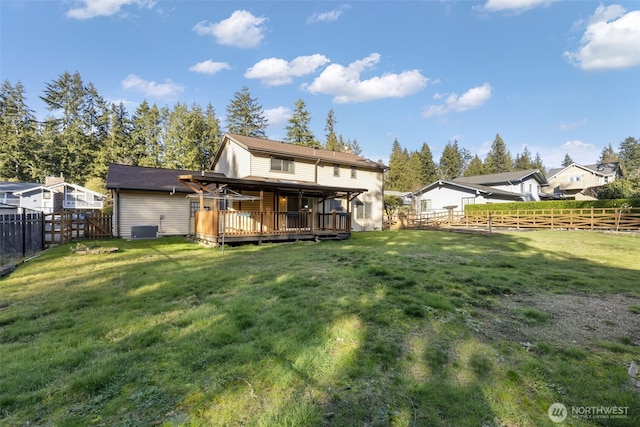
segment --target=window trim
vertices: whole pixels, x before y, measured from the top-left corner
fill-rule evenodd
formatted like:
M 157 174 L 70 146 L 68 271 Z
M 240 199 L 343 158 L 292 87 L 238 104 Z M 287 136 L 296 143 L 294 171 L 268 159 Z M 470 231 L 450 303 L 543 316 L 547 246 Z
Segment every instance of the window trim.
M 288 173 L 292 174 L 295 173 L 295 164 L 294 159 L 285 157 L 279 157 L 271 156 L 270 159 L 270 172 Z M 274 161 L 278 161 L 279 165 L 279 169 L 274 168 Z M 289 166 L 286 169 L 285 166 Z

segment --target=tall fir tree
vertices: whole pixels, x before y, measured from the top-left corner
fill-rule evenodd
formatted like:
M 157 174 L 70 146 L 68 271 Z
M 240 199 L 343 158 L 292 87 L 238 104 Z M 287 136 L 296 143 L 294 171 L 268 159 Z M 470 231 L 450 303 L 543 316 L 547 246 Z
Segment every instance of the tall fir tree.
M 511 171 L 513 163 L 511 155 L 505 143 L 499 134 L 497 134 L 486 157 L 484 166 L 486 174 L 491 174 Z
M 522 153 L 516 155 L 513 166 L 514 170 L 524 170 L 533 169 L 533 160 L 531 157 L 531 153 L 529 149 L 525 146 Z
M 463 175 L 465 164 L 464 153 L 461 151 L 457 141 L 449 141 L 445 146 L 441 155 L 438 168 L 439 179 L 450 180 Z
M 620 160 L 619 156 L 618 155 L 615 151 L 611 143 L 609 143 L 608 146 L 604 147 L 598 160 L 599 163 L 606 163 L 619 162 Z
M 421 187 L 426 185 L 438 179 L 437 167 L 433 159 L 433 155 L 431 150 L 427 143 L 423 143 L 418 155 L 420 162 L 420 177 Z
M 537 152 L 532 164 L 532 168 L 537 169 L 544 175 L 546 175 L 546 169 L 543 163 L 541 156 L 539 152 Z
M 145 99 L 138 107 L 132 119 L 133 128 L 131 132 L 131 136 L 133 140 L 132 144 L 135 151 L 133 164 L 148 167 L 162 167 L 164 164 L 164 159 L 165 155 L 163 135 L 164 121 L 164 117 L 156 104 L 150 105 Z
M 286 128 L 287 133 L 286 142 L 292 143 L 298 145 L 316 148 L 320 148 L 321 144 L 316 139 L 309 127 L 311 118 L 310 114 L 306 109 L 306 105 L 302 99 L 299 99 L 295 104 L 294 112 L 288 121 L 289 123 Z
M 409 156 L 405 149 L 404 151 L 396 138 L 392 146 L 392 151 L 389 160 L 389 168 L 386 173 L 385 184 L 385 188 L 389 190 L 400 191 L 409 191 L 409 185 L 406 179 L 406 172 Z
M 97 160 L 94 165 L 93 176 L 105 180 L 109 163 L 130 164 L 134 164 L 136 151 L 132 145 L 132 139 L 131 135 L 132 127 L 132 123 L 122 101 L 118 104 L 112 104 L 110 114 L 110 124 L 108 130 L 108 134 L 104 144 L 102 144 L 98 152 Z
M 331 151 L 341 151 L 340 149 L 337 135 L 335 131 L 335 126 L 337 122 L 335 118 L 335 114 L 333 109 L 330 109 L 327 116 L 326 123 L 324 130 L 327 132 L 325 135 L 326 140 L 325 141 L 324 148 Z
M 234 97 L 227 106 L 227 117 L 226 115 L 227 131 L 230 133 L 252 137 L 265 138 L 268 121 L 265 117 L 263 109 L 259 103 L 257 98 L 252 98 L 247 86 L 243 86 L 240 91 L 234 93 Z
M 563 160 L 561 164 L 563 167 L 567 167 L 574 163 L 573 159 L 572 159 L 568 153 L 566 153 Z
M 484 165 L 482 161 L 477 154 L 471 159 L 463 175 L 466 177 L 471 176 L 475 176 L 484 175 L 485 173 L 484 169 Z
M 619 144 L 619 157 L 622 163 L 624 173 L 626 177 L 631 179 L 640 178 L 640 144 L 639 140 L 633 137 L 629 136 Z
M 35 117 L 32 110 L 26 104 L 24 86 L 19 82 L 13 85 L 6 79 L 0 89 L 0 180 L 32 181 L 38 179 L 38 148 L 39 142 Z

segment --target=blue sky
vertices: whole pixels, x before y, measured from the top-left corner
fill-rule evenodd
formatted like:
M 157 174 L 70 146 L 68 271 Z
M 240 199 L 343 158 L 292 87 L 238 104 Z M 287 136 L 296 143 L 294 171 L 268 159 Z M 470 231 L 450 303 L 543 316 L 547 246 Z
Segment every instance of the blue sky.
M 567 152 L 577 163 L 595 163 L 605 145 L 617 145 L 629 135 L 640 139 L 640 0 L 608 2 L 536 0 L 437 1 L 220 1 L 104 0 L 60 1 L 0 0 L 0 79 L 24 84 L 28 105 L 40 119 L 48 114 L 39 98 L 46 85 L 65 72 L 79 72 L 85 82 L 92 82 L 103 97 L 112 102 L 123 102 L 131 115 L 143 100 L 170 108 L 177 102 L 205 106 L 211 102 L 224 126 L 227 105 L 244 85 L 262 106 L 269 121 L 268 136 L 276 140 L 285 139 L 287 121 L 298 99 L 302 99 L 311 115 L 311 130 L 323 142 L 328 111 L 334 109 L 337 133 L 349 140 L 357 140 L 366 158 L 387 161 L 395 138 L 407 151 L 419 150 L 424 142 L 430 146 L 437 161 L 446 142 L 454 140 L 483 159 L 496 134 L 500 134 L 514 156 L 525 148 L 541 155 L 546 168 L 559 166 Z

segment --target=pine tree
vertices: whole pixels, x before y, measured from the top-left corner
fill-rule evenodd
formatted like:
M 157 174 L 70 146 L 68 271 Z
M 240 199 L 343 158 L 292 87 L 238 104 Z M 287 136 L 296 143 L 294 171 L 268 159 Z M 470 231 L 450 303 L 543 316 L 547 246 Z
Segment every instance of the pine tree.
M 533 161 L 531 157 L 531 153 L 526 146 L 525 146 L 522 154 L 517 154 L 513 166 L 514 170 L 524 170 L 533 169 Z
M 163 137 L 164 117 L 155 103 L 151 107 L 145 99 L 137 108 L 132 120 L 133 124 L 133 128 L 131 134 L 135 154 L 132 155 L 134 160 L 132 164 L 149 167 L 162 167 L 164 163 L 164 142 Z
M 541 156 L 538 151 L 532 164 L 532 168 L 539 170 L 543 175 L 546 175 L 546 169 L 542 161 Z
M 99 148 L 97 160 L 94 164 L 93 176 L 105 180 L 109 163 L 133 164 L 135 151 L 132 146 L 132 140 L 131 136 L 132 124 L 127 112 L 122 101 L 118 105 L 112 104 L 110 115 L 110 124 L 107 137 L 104 144 Z
M 241 135 L 261 138 L 265 138 L 268 121 L 264 116 L 264 112 L 262 107 L 258 102 L 257 98 L 252 98 L 247 87 L 245 85 L 240 91 L 234 93 L 234 98 L 227 107 L 227 114 L 226 119 L 228 132 Z
M 609 143 L 608 146 L 604 147 L 598 160 L 599 163 L 604 163 L 619 162 L 620 160 L 618 155 L 613 148 L 611 143 Z
M 406 178 L 406 170 L 409 159 L 409 155 L 405 149 L 404 151 L 396 138 L 392 146 L 392 151 L 389 160 L 389 168 L 386 173 L 385 188 L 389 190 L 402 191 L 407 191 L 409 190 Z
M 219 119 L 216 116 L 215 111 L 211 103 L 209 103 L 204 113 L 205 115 L 205 122 L 206 126 L 201 143 L 201 149 L 203 153 L 204 162 L 204 166 L 202 170 L 206 170 L 210 169 L 214 158 L 221 141 L 222 137 L 220 123 Z
M 567 152 L 561 164 L 563 167 L 567 167 L 574 163 L 574 162 Z
M 635 138 L 629 136 L 619 144 L 619 156 L 623 166 L 623 169 L 627 178 L 636 178 L 640 177 L 640 142 Z
M 355 138 L 353 141 L 347 141 L 347 142 L 344 146 L 341 151 L 344 152 L 349 152 L 353 154 L 360 155 L 362 151 L 361 147 L 360 147 L 358 142 Z
M 335 127 L 336 121 L 333 109 L 330 109 L 327 116 L 326 123 L 324 130 L 328 133 L 325 134 L 326 139 L 324 148 L 331 151 L 340 151 L 338 144 L 338 140 L 337 136 L 335 132 Z
M 485 174 L 484 165 L 482 161 L 477 154 L 471 159 L 463 175 L 466 177 L 471 176 L 477 176 Z
M 0 179 L 8 180 L 28 181 L 36 179 L 38 144 L 36 121 L 32 111 L 26 104 L 23 85 L 19 82 L 14 86 L 6 79 L 0 89 Z
M 289 124 L 286 128 L 287 132 L 286 141 L 293 144 L 298 145 L 316 148 L 320 148 L 320 144 L 316 139 L 309 127 L 311 118 L 310 113 L 306 110 L 306 106 L 303 100 L 299 99 L 295 104 L 295 109 L 292 116 L 288 120 Z
M 460 150 L 457 140 L 453 142 L 449 141 L 444 148 L 439 162 L 438 173 L 440 179 L 450 180 L 463 175 L 465 167 L 464 153 Z
M 513 162 L 509 151 L 506 145 L 500 135 L 496 134 L 494 141 L 485 159 L 484 169 L 487 174 L 506 172 L 511 171 Z
M 423 143 L 421 150 L 417 153 L 420 161 L 420 177 L 421 187 L 426 185 L 438 179 L 437 167 L 433 159 L 432 151 L 431 150 L 427 143 Z

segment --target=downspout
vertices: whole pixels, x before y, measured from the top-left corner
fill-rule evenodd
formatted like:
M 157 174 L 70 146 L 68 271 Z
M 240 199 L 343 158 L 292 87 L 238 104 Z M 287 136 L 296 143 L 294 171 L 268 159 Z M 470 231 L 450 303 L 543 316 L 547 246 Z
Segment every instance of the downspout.
M 318 166 L 320 161 L 319 157 L 315 163 L 314 168 L 314 175 L 315 173 L 314 180 L 314 181 L 317 185 L 318 181 Z
M 116 216 L 117 220 L 116 221 L 116 237 L 121 237 L 120 228 L 121 215 L 120 214 L 120 191 L 121 190 L 117 189 L 115 190 L 116 196 Z

